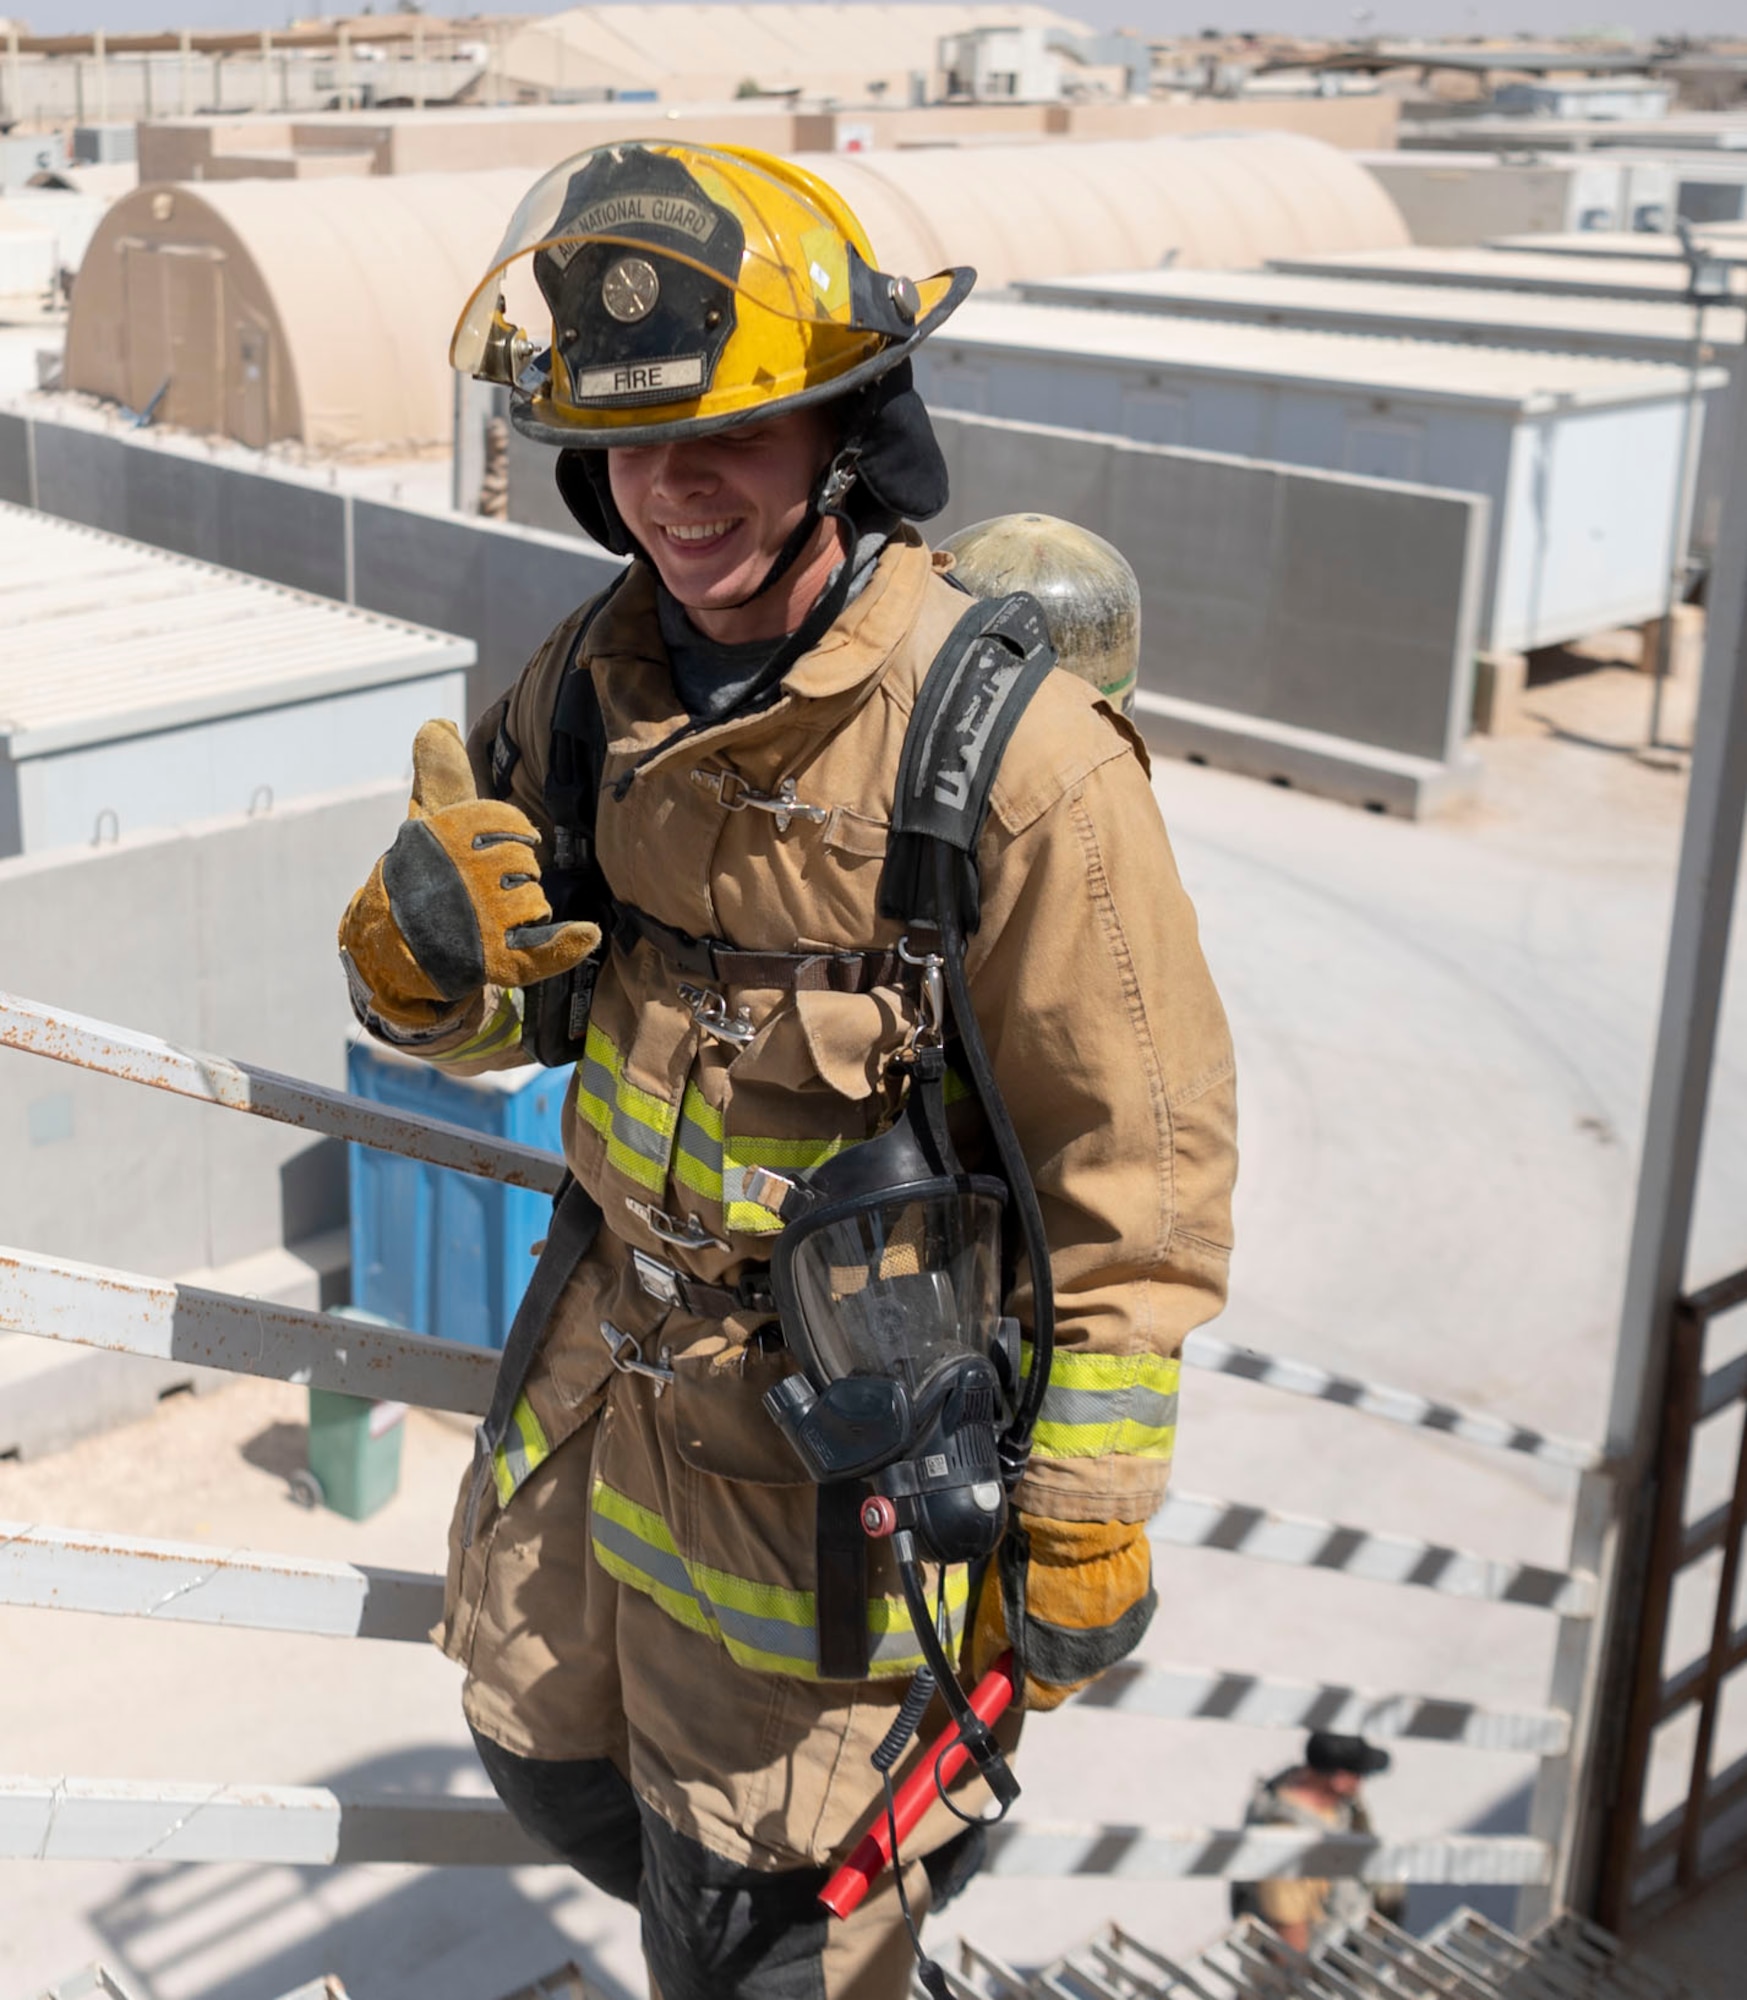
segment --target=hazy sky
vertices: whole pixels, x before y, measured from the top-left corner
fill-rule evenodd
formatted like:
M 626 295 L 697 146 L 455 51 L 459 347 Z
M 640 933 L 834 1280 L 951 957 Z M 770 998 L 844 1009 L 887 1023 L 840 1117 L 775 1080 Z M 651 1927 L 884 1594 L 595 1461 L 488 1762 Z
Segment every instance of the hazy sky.
M 1747 11 L 1738 0 L 1635 0 L 1635 12 L 1619 23 L 1584 0 L 1366 0 L 1373 14 L 1367 32 L 1403 36 L 1478 32 L 1547 34 L 1605 23 L 1662 34 L 1747 31 Z M 1190 34 L 1204 26 L 1338 34 L 1354 32 L 1354 7 L 1336 0 L 1168 0 L 1054 0 L 1062 12 L 1103 25 L 1127 25 L 1155 34 Z M 312 0 L 293 6 L 286 0 L 0 0 L 15 7 L 39 34 L 91 29 L 156 29 L 169 26 L 278 27 L 296 13 L 320 11 Z M 558 11 L 526 4 L 495 7 L 492 0 L 474 0 L 459 9 L 430 4 L 429 13 L 493 11 Z M 392 0 L 381 0 L 381 11 L 392 11 Z

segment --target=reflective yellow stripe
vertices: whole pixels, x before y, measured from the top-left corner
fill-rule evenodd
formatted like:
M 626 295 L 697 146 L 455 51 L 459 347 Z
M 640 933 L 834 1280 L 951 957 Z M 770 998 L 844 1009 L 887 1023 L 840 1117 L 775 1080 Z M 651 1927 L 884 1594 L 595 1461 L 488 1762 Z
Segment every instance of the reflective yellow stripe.
M 1091 1458 L 1122 1454 L 1168 1461 L 1173 1455 L 1180 1374 L 1180 1361 L 1149 1353 L 1114 1355 L 1057 1349 L 1033 1438 L 1033 1448 L 1041 1458 Z M 1021 1373 L 1028 1377 L 1033 1359 L 1029 1343 L 1022 1351 Z
M 664 1193 L 668 1174 L 686 1190 L 721 1207 L 727 1230 L 747 1234 L 775 1234 L 783 1226 L 775 1213 L 745 1197 L 746 1173 L 760 1167 L 792 1173 L 814 1169 L 860 1141 L 845 1137 L 766 1138 L 727 1134 L 721 1111 L 708 1103 L 693 1082 L 686 1085 L 677 1117 L 671 1105 L 626 1080 L 622 1053 L 591 1021 L 577 1075 L 577 1105 L 580 1118 L 604 1139 L 610 1165 L 652 1193 Z M 971 1095 L 969 1082 L 951 1070 L 946 1077 L 946 1101 L 956 1102 Z
M 664 1519 L 598 1479 L 593 1484 L 592 1550 L 599 1565 L 618 1581 L 645 1594 L 679 1624 L 719 1642 L 738 1664 L 757 1671 L 817 1679 L 816 1603 L 812 1593 L 747 1579 L 683 1558 Z M 868 1606 L 870 1677 L 885 1678 L 913 1674 L 923 1661 L 901 1596 L 872 1597 Z M 952 1649 L 960 1637 L 968 1594 L 968 1573 L 961 1567 L 947 1571 L 947 1599 Z
M 493 1454 L 493 1475 L 501 1505 L 507 1506 L 520 1486 L 550 1455 L 551 1445 L 525 1394 L 518 1399 L 513 1409 L 506 1438 Z
M 683 1096 L 672 1166 L 673 1178 L 691 1192 L 722 1207 L 727 1228 L 742 1233 L 775 1233 L 783 1225 L 772 1211 L 744 1197 L 746 1172 L 760 1166 L 794 1173 L 816 1167 L 857 1142 L 843 1137 L 770 1139 L 726 1135 L 721 1111 L 709 1105 L 694 1084 L 688 1084 Z
M 623 1073 L 623 1058 L 613 1043 L 591 1022 L 586 1033 L 584 1057 L 577 1067 L 577 1107 L 580 1118 L 604 1139 L 610 1165 L 639 1185 L 657 1194 L 664 1192 L 677 1117 L 670 1103 L 630 1082 Z
M 519 991 L 507 989 L 501 991 L 496 1006 L 490 1018 L 469 1040 L 455 1048 L 433 1054 L 427 1059 L 438 1065 L 474 1059 L 515 1048 L 520 1044 L 523 1024 L 522 997 Z

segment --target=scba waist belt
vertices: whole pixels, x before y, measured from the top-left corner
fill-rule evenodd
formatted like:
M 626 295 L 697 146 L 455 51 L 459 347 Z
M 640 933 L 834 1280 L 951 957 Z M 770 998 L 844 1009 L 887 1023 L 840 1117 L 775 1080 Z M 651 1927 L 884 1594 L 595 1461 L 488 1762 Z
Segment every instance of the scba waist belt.
M 621 905 L 615 940 L 626 950 L 640 940 L 650 944 L 679 971 L 720 988 L 739 987 L 784 991 L 824 991 L 864 993 L 878 987 L 900 985 L 911 976 L 896 950 L 863 951 L 763 952 L 743 950 L 719 939 L 696 938 L 660 922 L 634 906 Z

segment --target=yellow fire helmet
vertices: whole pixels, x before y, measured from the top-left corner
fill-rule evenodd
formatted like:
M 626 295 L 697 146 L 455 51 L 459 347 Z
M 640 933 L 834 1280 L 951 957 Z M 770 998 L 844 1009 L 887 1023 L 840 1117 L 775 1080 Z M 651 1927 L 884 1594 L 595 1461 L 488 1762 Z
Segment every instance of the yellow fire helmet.
M 668 442 L 817 403 L 855 389 L 892 369 L 960 304 L 975 282 L 973 270 L 951 269 L 919 281 L 880 272 L 865 232 L 841 196 L 818 177 L 783 159 L 747 148 L 650 141 L 596 147 L 545 174 L 521 201 L 488 270 L 461 313 L 449 354 L 456 370 L 512 388 L 512 422 L 532 439 L 584 449 Z M 550 327 L 544 346 L 529 329 Z

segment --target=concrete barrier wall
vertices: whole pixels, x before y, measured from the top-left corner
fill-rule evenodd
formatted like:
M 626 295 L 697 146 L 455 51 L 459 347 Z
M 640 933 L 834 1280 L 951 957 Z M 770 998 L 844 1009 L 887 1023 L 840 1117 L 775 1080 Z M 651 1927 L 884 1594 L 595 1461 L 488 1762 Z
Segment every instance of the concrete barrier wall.
M 1140 575 L 1147 605 L 1142 688 L 1162 700 L 1197 704 L 1260 730 L 1306 730 L 1378 755 L 1455 763 L 1466 731 L 1487 509 L 1477 497 L 942 411 L 935 418 L 952 473 L 953 506 L 931 534 L 1020 507 L 1072 517 L 1122 546 Z M 480 654 L 468 688 L 473 713 L 506 687 L 552 624 L 610 580 L 617 566 L 577 532 L 552 486 L 552 453 L 511 435 L 509 479 L 513 526 L 362 500 L 281 476 L 214 464 L 153 442 L 0 413 L 0 497 L 471 638 Z M 1318 784 L 1372 800 L 1369 781 L 1349 787 L 1318 777 Z
M 934 418 L 950 468 L 952 500 L 930 532 L 934 540 L 987 516 L 1024 509 L 1067 517 L 1115 542 L 1135 565 L 1143 593 L 1141 689 L 1402 754 L 1448 762 L 1459 756 L 1470 710 L 1474 643 L 1486 533 L 1486 502 L 1472 496 L 939 411 Z
M 215 463 L 151 440 L 0 413 L 0 498 L 295 588 L 471 638 L 479 657 L 469 676 L 469 714 L 476 713 L 507 686 L 551 627 L 615 575 L 617 564 L 574 537 L 532 534 L 495 523 L 370 501 L 287 477 Z
M 334 794 L 253 817 L 216 820 L 105 846 L 0 862 L 0 936 L 7 940 L 0 983 L 13 993 L 341 1088 L 352 1018 L 334 942 L 338 916 L 405 813 L 405 786 L 398 782 Z M 345 1150 L 308 1134 L 4 1048 L 0 1052 L 0 1240 L 40 1252 L 164 1276 L 235 1262 L 345 1224 Z
M 990 515 L 1028 509 L 1072 519 L 1117 544 L 1134 564 L 1144 592 L 1142 690 L 1441 763 L 1456 759 L 1467 729 L 1487 515 L 1483 498 L 935 410 L 932 416 L 949 464 L 952 498 L 946 513 L 926 528 L 932 541 Z M 511 435 L 509 478 L 512 516 L 548 531 L 577 533 L 552 483 L 550 451 Z

